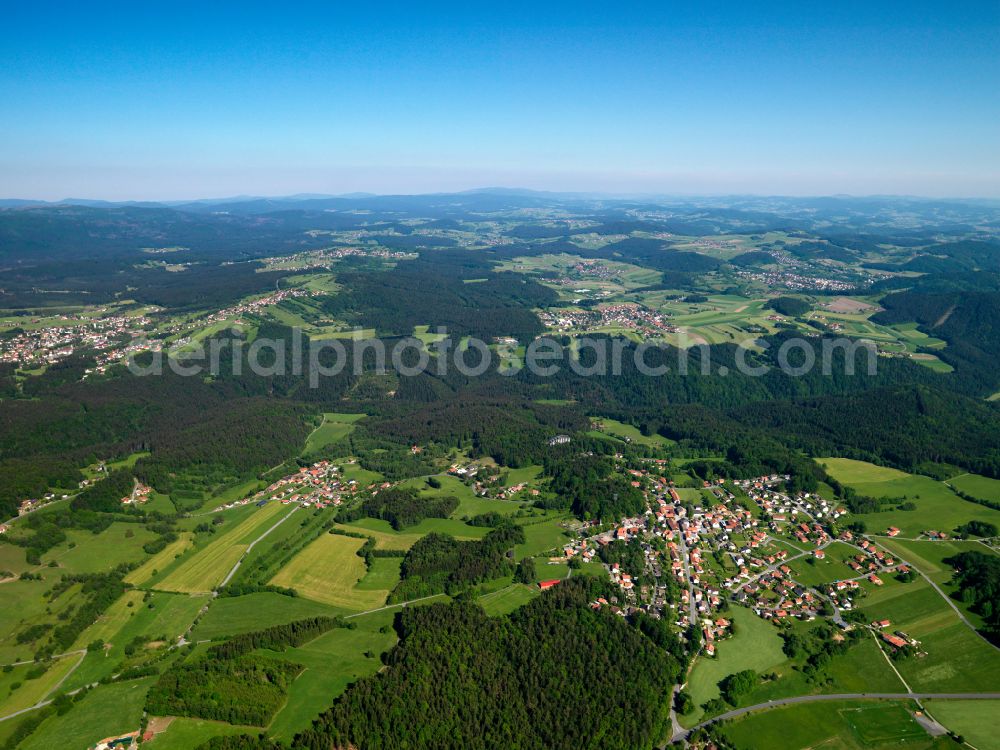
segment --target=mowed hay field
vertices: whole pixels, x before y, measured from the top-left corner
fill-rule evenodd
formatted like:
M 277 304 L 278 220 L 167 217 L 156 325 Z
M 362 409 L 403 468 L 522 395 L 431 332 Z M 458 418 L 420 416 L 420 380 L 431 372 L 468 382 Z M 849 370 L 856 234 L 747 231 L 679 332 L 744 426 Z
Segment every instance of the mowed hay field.
M 963 735 L 966 741 L 978 750 L 1000 750 L 1000 701 L 990 700 L 933 700 L 926 703 L 929 713 L 951 731 Z
M 858 483 L 881 482 L 907 478 L 910 474 L 893 468 L 880 466 L 866 462 L 847 458 L 824 457 L 815 460 L 841 483 L 852 485 Z
M 322 535 L 299 553 L 271 579 L 270 584 L 294 589 L 303 597 L 334 606 L 360 611 L 377 608 L 383 605 L 389 593 L 388 589 L 359 589 L 358 584 L 365 576 L 367 572 L 363 559 L 356 554 L 366 540 L 329 533 Z
M 154 555 L 139 567 L 132 571 L 124 578 L 125 582 L 139 587 L 153 577 L 155 571 L 163 570 L 168 564 L 188 550 L 193 545 L 193 537 L 192 533 L 182 532 L 176 541 L 169 544 L 162 550 Z
M 207 592 L 212 590 L 218 585 L 244 553 L 251 542 L 277 521 L 282 513 L 290 513 L 289 508 L 278 503 L 269 503 L 251 514 L 232 529 L 193 553 L 155 587 L 161 590 L 186 593 Z

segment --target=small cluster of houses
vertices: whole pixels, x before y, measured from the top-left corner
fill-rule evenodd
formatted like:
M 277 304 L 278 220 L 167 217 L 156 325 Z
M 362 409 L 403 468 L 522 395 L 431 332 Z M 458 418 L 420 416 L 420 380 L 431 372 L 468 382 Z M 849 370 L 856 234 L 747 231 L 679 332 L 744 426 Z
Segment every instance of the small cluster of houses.
M 716 642 L 732 635 L 731 625 L 731 621 L 723 617 L 719 617 L 713 620 L 707 619 L 703 620 L 702 628 L 703 640 L 705 652 L 710 656 L 714 656 L 716 651 Z
M 741 271 L 736 274 L 742 278 L 760 283 L 772 288 L 778 288 L 792 290 L 814 290 L 848 292 L 856 289 L 859 284 L 859 280 L 841 280 L 822 277 L 810 276 L 788 272 L 773 272 L 767 271 L 761 272 Z M 873 281 L 876 277 L 870 274 L 866 274 L 866 281 Z
M 257 314 L 267 307 L 276 305 L 285 300 L 304 297 L 319 296 L 322 292 L 313 291 L 297 288 L 275 291 L 263 297 L 243 302 L 228 308 L 222 309 L 206 317 L 209 324 L 225 321 L 246 314 Z
M 219 506 L 215 511 L 219 511 L 252 503 L 263 505 L 272 499 L 278 500 L 283 504 L 299 503 L 304 507 L 323 508 L 340 505 L 346 496 L 352 496 L 362 489 L 355 479 L 345 480 L 340 472 L 340 468 L 326 460 L 322 460 L 278 480 L 251 496 Z M 373 484 L 365 488 L 376 492 L 381 487 L 390 487 L 391 483 L 386 482 L 381 485 Z
M 773 524 L 784 523 L 792 520 L 795 515 L 804 515 L 814 520 L 836 520 L 847 513 L 847 509 L 816 494 L 804 493 L 793 497 L 779 491 L 774 487 L 790 478 L 786 475 L 771 475 L 749 480 L 737 480 L 736 484 L 742 488 L 751 500 L 755 501 Z M 812 530 L 801 530 L 807 538 Z
M 19 501 L 18 512 L 19 516 L 29 513 L 54 501 L 61 499 L 66 499 L 70 496 L 67 494 L 58 495 L 50 492 L 39 498 L 30 498 Z
M 797 619 L 810 621 L 816 618 L 821 603 L 813 593 L 793 579 L 793 572 L 787 564 L 782 564 L 776 568 L 770 569 L 763 575 L 741 587 L 734 597 L 736 601 L 749 607 L 760 617 L 777 623 L 789 619 Z
M 121 498 L 121 505 L 134 505 L 145 504 L 149 499 L 152 492 L 152 487 L 137 482 L 131 494 Z
M 879 635 L 883 641 L 895 650 L 910 648 L 919 648 L 920 642 L 912 638 L 906 633 L 900 630 L 897 630 L 891 633 L 885 631 L 891 627 L 891 621 L 887 619 L 871 622 L 871 629 Z
M 511 499 L 527 490 L 531 496 L 536 497 L 540 494 L 538 489 L 530 487 L 527 482 L 520 482 L 510 486 L 499 484 L 500 472 L 494 467 L 487 467 L 474 463 L 454 463 L 448 468 L 447 473 L 462 480 L 471 487 L 475 495 L 480 497 L 503 500 Z

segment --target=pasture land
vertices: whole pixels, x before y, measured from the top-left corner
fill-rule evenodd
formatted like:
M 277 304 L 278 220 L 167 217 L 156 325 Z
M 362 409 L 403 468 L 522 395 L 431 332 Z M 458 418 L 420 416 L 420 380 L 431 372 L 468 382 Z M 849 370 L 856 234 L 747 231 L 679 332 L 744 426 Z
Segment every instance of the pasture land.
M 879 544 L 910 563 L 936 583 L 950 596 L 952 601 L 978 629 L 982 629 L 983 621 L 980 615 L 970 610 L 968 604 L 956 596 L 958 589 L 952 582 L 952 568 L 944 560 L 965 551 L 977 551 L 987 554 L 996 554 L 995 550 L 977 541 L 946 540 L 927 540 L 915 541 L 895 539 L 878 539 Z
M 367 572 L 357 585 L 357 590 L 370 591 L 391 591 L 399 582 L 402 557 L 373 557 L 369 568 Z
M 91 747 L 99 740 L 119 733 L 124 734 L 139 729 L 146 692 L 156 678 L 149 678 L 99 686 L 72 707 L 66 714 L 49 718 L 18 747 L 24 750 L 47 750 L 51 748 Z
M 233 735 L 247 733 L 256 736 L 260 731 L 259 727 L 243 726 L 214 721 L 184 717 L 175 717 L 170 719 L 169 723 L 165 730 L 156 734 L 153 739 L 142 745 L 153 750 L 188 750 L 193 747 L 197 747 L 206 742 L 212 737 Z
M 864 462 L 841 459 L 822 458 L 817 460 L 839 481 L 850 486 L 860 494 L 880 498 L 891 498 L 894 502 L 886 504 L 887 511 L 851 516 L 865 520 L 870 532 L 883 533 L 890 525 L 901 529 L 901 537 L 916 537 L 929 530 L 951 533 L 955 528 L 971 520 L 988 521 L 1000 526 L 1000 511 L 963 500 L 950 489 L 947 484 L 923 475 L 914 475 Z M 899 510 L 895 507 L 906 501 L 912 501 L 917 507 L 913 511 Z
M 915 706 L 903 701 L 844 701 L 788 705 L 747 715 L 724 725 L 721 732 L 738 747 L 780 748 L 787 750 L 810 748 L 836 748 L 840 750 L 866 750 L 870 748 L 907 748 L 911 750 L 927 750 L 931 748 L 956 746 L 949 742 L 943 744 L 935 741 L 924 731 L 912 716 Z
M 10 580 L 0 585 L 3 596 L 4 606 L 0 608 L 0 664 L 33 659 L 35 648 L 30 644 L 17 644 L 16 634 L 28 627 L 42 623 L 59 624 L 58 616 L 77 603 L 80 590 L 80 585 L 73 585 L 51 603 L 47 601 L 45 593 L 60 576 L 45 568 L 40 570 L 44 580 Z
M 974 474 L 963 474 L 949 479 L 947 483 L 968 495 L 978 498 L 1000 502 L 1000 480 Z
M 401 531 L 394 530 L 389 522 L 379 519 L 364 518 L 344 524 L 337 526 L 357 533 L 363 533 L 376 539 L 378 548 L 393 549 L 408 549 L 422 536 L 434 532 L 448 534 L 458 539 L 480 539 L 491 530 L 487 527 L 471 526 L 457 519 L 433 518 L 425 518 L 416 525 L 408 527 Z
M 215 639 L 235 635 L 316 616 L 334 616 L 344 614 L 344 610 L 339 609 L 298 597 L 290 597 L 270 592 L 260 592 L 237 597 L 221 597 L 214 600 L 206 613 L 200 620 L 192 632 L 191 640 Z
M 52 549 L 42 557 L 42 563 L 48 565 L 53 559 L 62 568 L 73 573 L 91 573 L 107 571 L 119 564 L 143 560 L 147 556 L 142 548 L 144 544 L 156 538 L 155 534 L 145 529 L 143 525 L 135 523 L 116 522 L 103 531 L 96 535 L 89 531 L 71 529 L 66 532 L 67 541 Z
M 834 542 L 826 547 L 824 559 L 816 559 L 811 556 L 806 558 L 801 558 L 789 563 L 795 573 L 795 580 L 807 586 L 817 586 L 824 583 L 853 578 L 859 575 L 844 563 L 845 559 L 857 554 L 857 550 L 845 544 L 838 542 Z
M 82 658 L 79 653 L 53 660 L 44 674 L 29 680 L 28 675 L 37 665 L 28 664 L 15 667 L 11 672 L 0 674 L 0 715 L 6 715 L 32 706 L 44 699 L 70 674 L 77 668 Z M 13 688 L 19 682 L 21 683 L 19 687 Z
M 358 584 L 367 574 L 364 560 L 356 554 L 366 541 L 361 539 L 326 533 L 312 542 L 279 571 L 271 580 L 270 584 L 294 589 L 303 597 L 339 608 L 362 611 L 384 605 L 389 589 L 359 589 Z
M 297 732 L 306 728 L 352 682 L 361 677 L 373 674 L 382 666 L 379 656 L 395 644 L 397 636 L 391 627 L 395 610 L 387 610 L 351 619 L 358 626 L 353 629 L 337 628 L 302 646 L 281 652 L 280 658 L 305 665 L 306 669 L 292 683 L 286 705 L 277 713 L 268 729 L 269 734 L 281 741 L 289 742 Z M 331 664 L 335 664 L 337 669 L 330 669 Z
M 644 435 L 638 428 L 633 425 L 606 418 L 601 418 L 602 428 L 588 433 L 596 436 L 609 435 L 625 442 L 659 448 L 676 443 L 658 434 Z
M 858 602 L 868 620 L 890 619 L 892 631 L 900 630 L 920 642 L 920 654 L 895 662 L 896 667 L 913 690 L 923 692 L 975 692 L 996 690 L 996 675 L 1000 673 L 1000 653 L 960 620 L 946 601 L 925 581 L 919 579 L 906 585 L 894 581 L 874 590 Z
M 530 601 L 541 593 L 538 588 L 518 583 L 514 584 L 483 595 L 478 598 L 478 602 L 488 614 L 493 616 L 507 614 Z
M 882 482 L 907 478 L 911 476 L 905 472 L 892 468 L 852 459 L 832 457 L 822 457 L 815 460 L 841 483 L 851 485 L 859 483 Z
M 456 497 L 459 501 L 459 505 L 451 515 L 451 519 L 460 519 L 491 511 L 503 514 L 512 514 L 524 507 L 520 502 L 509 500 L 501 500 L 484 498 L 476 496 L 472 488 L 463 483 L 458 477 L 447 475 L 439 475 L 434 478 L 442 485 L 438 488 L 430 487 L 427 483 L 427 478 L 421 477 L 401 481 L 399 487 L 416 489 L 422 497 Z M 407 531 L 417 527 L 408 527 Z
M 561 514 L 538 521 L 533 521 L 523 524 L 526 542 L 515 546 L 515 555 L 518 560 L 524 557 L 536 556 L 550 553 L 554 556 L 562 554 L 561 549 L 569 540 L 562 525 L 570 517 Z
M 113 673 L 126 657 L 126 647 L 133 642 L 145 643 L 158 642 L 165 646 L 173 643 L 188 630 L 200 611 L 211 600 L 205 595 L 196 596 L 158 592 L 148 594 L 148 601 L 144 601 L 146 594 L 138 589 L 127 592 L 115 602 L 77 640 L 73 648 L 84 648 L 95 640 L 105 641 L 105 651 L 88 652 L 80 666 L 67 680 L 63 688 L 70 690 L 95 682 Z
M 334 413 L 323 413 L 323 422 L 307 438 L 303 451 L 303 455 L 310 455 L 320 451 L 344 438 L 353 431 L 355 422 L 367 415 L 362 414 Z
M 932 700 L 925 703 L 928 712 L 939 722 L 951 731 L 964 736 L 965 740 L 978 750 L 1000 750 L 1000 701 L 974 700 L 967 701 L 953 700 Z

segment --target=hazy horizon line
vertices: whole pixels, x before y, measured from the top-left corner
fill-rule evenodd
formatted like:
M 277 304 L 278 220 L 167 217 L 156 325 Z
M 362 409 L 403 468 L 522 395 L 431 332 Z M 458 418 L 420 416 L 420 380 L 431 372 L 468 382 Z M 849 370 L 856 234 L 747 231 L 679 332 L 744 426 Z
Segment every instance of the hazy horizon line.
M 944 201 L 962 203 L 987 202 L 1000 204 L 1000 196 L 981 195 L 971 196 L 933 195 L 914 193 L 848 193 L 843 191 L 826 193 L 734 192 L 656 192 L 640 191 L 632 192 L 548 190 L 513 186 L 488 186 L 456 190 L 403 191 L 395 192 L 350 191 L 337 193 L 242 194 L 205 197 L 147 199 L 139 198 L 106 198 L 71 196 L 55 199 L 0 196 L 0 203 L 17 203 L 43 205 L 69 205 L 85 203 L 126 204 L 146 204 L 172 206 L 191 204 L 235 203 L 251 201 L 301 201 L 334 199 L 361 200 L 366 198 L 447 196 L 451 195 L 498 194 L 546 197 L 554 199 L 617 200 L 769 199 L 801 200 L 820 199 L 869 200 L 888 200 Z

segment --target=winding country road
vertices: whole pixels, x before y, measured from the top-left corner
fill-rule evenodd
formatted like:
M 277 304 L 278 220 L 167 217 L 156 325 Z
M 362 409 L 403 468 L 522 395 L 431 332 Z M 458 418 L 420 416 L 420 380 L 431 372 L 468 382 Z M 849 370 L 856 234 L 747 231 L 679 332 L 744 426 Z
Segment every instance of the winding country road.
M 812 702 L 827 701 L 862 700 L 925 700 L 929 699 L 950 700 L 1000 700 L 1000 692 L 982 693 L 909 693 L 855 693 L 802 696 L 773 700 L 765 703 L 734 709 L 701 723 L 690 729 L 675 733 L 670 742 L 678 742 L 687 738 L 694 731 L 718 722 L 735 718 L 749 713 L 787 705 Z

